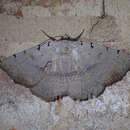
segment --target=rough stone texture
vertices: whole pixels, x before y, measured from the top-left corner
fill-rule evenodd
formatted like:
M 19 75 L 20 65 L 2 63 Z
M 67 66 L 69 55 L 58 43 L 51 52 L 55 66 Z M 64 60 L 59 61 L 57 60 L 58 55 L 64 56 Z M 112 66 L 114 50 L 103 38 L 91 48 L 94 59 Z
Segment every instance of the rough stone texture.
M 17 10 L 19 7 L 22 11 L 23 9 L 23 16 L 27 17 L 32 16 L 38 16 L 42 17 L 49 16 L 83 16 L 88 15 L 97 16 L 101 16 L 102 14 L 102 0 L 23 0 L 21 1 L 17 0 L 17 2 L 11 1 L 10 0 L 8 1 L 3 0 L 2 4 L 3 3 L 4 4 L 1 8 L 6 10 L 3 12 L 10 14 L 10 15 L 14 15 L 14 12 L 17 12 Z M 27 5 L 29 6 L 26 6 Z
M 129 7 L 130 4 L 130 1 L 128 0 L 123 0 L 125 1 L 119 0 L 107 0 L 109 1 L 105 0 L 105 8 L 106 14 L 114 16 L 118 18 L 126 16 L 129 16 L 130 9 L 130 5 Z
M 130 30 L 129 32 L 130 28 L 130 1 L 128 0 L 122 0 L 124 1 L 120 0 L 105 0 L 105 6 L 106 14 L 116 17 L 116 20 L 119 27 L 120 25 L 121 30 L 121 34 L 125 42 L 129 42 L 130 40 Z
M 106 41 L 108 42 L 113 41 L 111 42 L 121 41 L 122 39 L 121 35 L 121 31 L 116 22 L 116 19 L 112 16 L 107 16 L 103 19 L 101 19 L 97 18 L 97 21 L 93 25 L 90 32 L 90 39 L 98 41 L 100 38 L 100 41 Z

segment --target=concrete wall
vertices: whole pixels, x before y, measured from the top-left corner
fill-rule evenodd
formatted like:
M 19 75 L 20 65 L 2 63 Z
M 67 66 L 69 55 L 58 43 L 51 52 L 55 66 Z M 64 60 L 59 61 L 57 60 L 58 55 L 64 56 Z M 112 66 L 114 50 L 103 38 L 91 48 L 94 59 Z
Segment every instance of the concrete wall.
M 129 38 L 130 33 L 129 28 L 130 28 L 129 19 L 129 0 L 124 0 L 122 3 L 121 0 L 113 0 L 115 1 L 107 0 L 109 1 L 103 0 L 46 0 L 30 0 L 32 1 L 24 0 L 26 3 L 17 2 L 9 2 L 3 0 L 4 5 L 1 6 L 1 10 L 4 9 L 0 16 L 0 36 L 1 44 L 4 44 L 5 48 L 10 48 L 7 52 L 1 50 L 0 53 L 7 56 L 19 51 L 37 44 L 47 39 L 41 32 L 40 29 L 42 29 L 52 36 L 58 35 L 62 35 L 66 33 L 72 35 L 70 36 L 75 36 L 79 34 L 85 28 L 85 32 L 81 38 L 83 40 L 98 42 L 100 44 L 104 44 L 121 49 L 126 49 L 128 52 L 130 37 Z M 35 42 L 30 44 L 29 43 L 25 45 L 23 42 Z M 12 41 L 16 45 L 14 46 L 12 45 Z M 20 8 L 21 13 L 18 12 Z M 24 6 L 25 4 L 29 6 Z

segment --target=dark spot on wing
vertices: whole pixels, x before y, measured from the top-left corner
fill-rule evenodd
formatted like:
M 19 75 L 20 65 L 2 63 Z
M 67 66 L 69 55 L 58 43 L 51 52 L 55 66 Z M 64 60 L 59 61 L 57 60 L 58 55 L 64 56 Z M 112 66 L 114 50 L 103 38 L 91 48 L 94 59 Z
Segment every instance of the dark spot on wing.
M 50 42 L 48 42 L 48 46 L 50 46 Z
M 120 52 L 120 50 L 117 50 L 117 54 L 121 53 Z
M 16 58 L 16 54 L 12 55 Z
M 40 46 L 39 44 L 37 49 L 40 50 Z
M 83 41 L 80 42 L 82 47 L 83 44 Z
M 91 48 L 94 48 L 92 41 L 90 44 L 91 44 Z

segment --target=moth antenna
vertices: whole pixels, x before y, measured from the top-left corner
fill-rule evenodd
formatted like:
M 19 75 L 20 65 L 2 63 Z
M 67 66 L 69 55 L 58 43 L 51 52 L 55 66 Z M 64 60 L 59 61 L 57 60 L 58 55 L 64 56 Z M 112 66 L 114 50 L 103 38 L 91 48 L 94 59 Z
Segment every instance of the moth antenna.
M 79 39 L 82 35 L 84 33 L 85 29 L 81 30 L 83 31 L 76 37 L 72 39 L 76 41 L 78 40 L 79 40 Z
M 40 31 L 44 33 L 44 35 L 45 35 L 50 39 L 53 41 L 57 41 L 56 40 L 55 38 L 50 36 L 43 30 Z

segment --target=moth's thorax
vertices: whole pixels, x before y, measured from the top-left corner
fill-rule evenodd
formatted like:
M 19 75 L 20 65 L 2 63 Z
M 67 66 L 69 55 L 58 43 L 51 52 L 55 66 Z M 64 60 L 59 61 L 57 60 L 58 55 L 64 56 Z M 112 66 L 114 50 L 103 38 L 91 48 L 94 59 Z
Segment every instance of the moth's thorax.
M 80 43 L 76 42 L 69 41 L 65 40 L 62 41 L 54 42 L 54 45 L 56 49 L 56 54 L 61 55 L 72 55 L 74 49 L 79 47 L 80 45 Z M 53 43 L 52 42 L 52 44 L 53 44 Z
M 72 53 L 72 48 L 70 48 L 66 46 L 62 48 L 57 48 L 56 51 L 57 55 L 61 56 L 64 55 L 71 55 Z
M 77 60 L 74 54 L 73 55 L 73 50 L 70 49 L 70 51 L 68 48 L 64 48 L 63 50 L 60 49 L 58 54 L 56 55 L 55 56 L 52 60 L 52 62 L 50 66 L 49 67 L 50 72 L 56 72 L 65 73 L 69 73 L 73 71 L 78 71 L 78 70 L 80 67 L 77 62 Z

